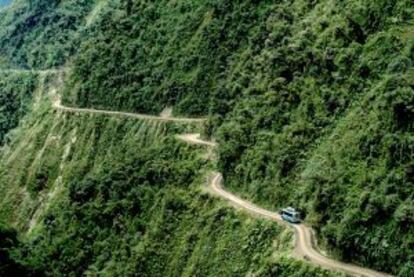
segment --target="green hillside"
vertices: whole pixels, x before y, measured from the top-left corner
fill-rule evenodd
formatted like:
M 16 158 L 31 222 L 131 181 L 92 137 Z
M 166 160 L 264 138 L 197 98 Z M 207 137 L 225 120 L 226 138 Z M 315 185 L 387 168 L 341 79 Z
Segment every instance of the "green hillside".
M 78 106 L 157 113 L 166 105 L 174 105 L 176 114 L 211 115 L 211 124 L 206 132 L 219 140 L 220 167 L 230 188 L 272 208 L 288 205 L 300 206 L 328 249 L 344 259 L 394 273 L 412 271 L 414 262 L 413 241 L 414 225 L 413 186 L 414 42 L 414 6 L 412 1 L 298 1 L 274 2 L 268 1 L 173 1 L 145 2 L 126 1 L 124 5 L 108 8 L 101 21 L 84 41 L 73 63 L 74 69 L 65 92 L 66 104 Z
M 0 49 L 0 67 L 35 68 L 46 68 L 57 67 L 65 64 L 71 55 L 75 53 L 80 42 L 80 35 L 88 15 L 94 3 L 92 0 L 71 0 L 67 1 L 53 0 L 32 0 L 28 1 L 16 0 L 16 3 L 9 9 L 0 12 Z
M 50 275 L 239 276 L 323 276 L 331 274 L 291 258 L 292 234 L 288 229 L 234 210 L 205 191 L 206 174 L 213 169 L 223 173 L 226 188 L 273 211 L 289 205 L 300 209 L 307 223 L 315 229 L 319 243 L 325 251 L 336 258 L 400 276 L 414 276 L 414 5 L 413 1 L 359 0 L 278 1 L 228 0 L 143 1 L 129 0 L 93 1 L 81 0 L 59 1 L 34 0 L 15 3 L 12 9 L 0 12 L 0 67 L 42 69 L 64 67 L 70 69 L 58 90 L 65 106 L 157 114 L 167 106 L 174 106 L 174 115 L 209 116 L 205 127 L 94 115 L 66 113 L 52 109 L 48 94 L 56 83 L 57 75 L 15 72 L 0 74 L 0 140 L 6 144 L 1 151 L 0 180 L 0 221 L 17 230 L 20 242 L 10 247 L 10 256 L 32 274 L 42 271 Z M 205 149 L 176 142 L 174 135 L 200 131 L 218 142 L 218 162 L 205 160 Z
M 220 276 L 255 274 L 266 277 L 268 272 L 280 272 L 280 276 L 298 276 L 300 272 L 313 276 L 335 276 L 293 260 L 288 255 L 292 247 L 291 232 L 270 222 L 258 219 L 252 219 L 247 215 L 236 212 L 213 197 L 202 189 L 207 169 L 212 166 L 204 158 L 204 150 L 177 142 L 173 135 L 191 130 L 188 126 L 95 115 L 78 115 L 52 111 L 46 97 L 39 108 L 33 111 L 29 118 L 14 134 L 8 149 L 2 153 L 0 172 L 0 187 L 4 194 L 0 202 L 0 218 L 19 231 L 23 242 L 19 247 L 12 248 L 12 257 L 21 264 L 50 276 L 106 275 L 111 276 Z

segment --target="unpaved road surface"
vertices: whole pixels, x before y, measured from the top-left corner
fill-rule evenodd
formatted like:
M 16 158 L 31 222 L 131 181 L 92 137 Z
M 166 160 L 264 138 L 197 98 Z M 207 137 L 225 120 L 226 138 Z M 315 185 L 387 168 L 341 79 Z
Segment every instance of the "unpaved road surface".
M 0 69 L 0 73 L 12 73 L 16 74 L 23 73 L 29 73 L 46 74 L 50 74 L 61 73 L 65 71 L 67 69 L 63 68 L 57 68 L 55 69 L 39 70 L 21 69 Z
M 303 224 L 290 224 L 284 221 L 278 213 L 261 208 L 246 200 L 242 199 L 227 191 L 222 186 L 223 179 L 221 173 L 214 173 L 213 177 L 209 183 L 209 185 L 213 192 L 219 196 L 228 200 L 232 204 L 249 212 L 283 224 L 286 224 L 292 227 L 295 231 L 295 243 L 294 256 L 299 259 L 306 260 L 314 264 L 333 271 L 341 271 L 353 276 L 376 277 L 385 277 L 390 275 L 354 265 L 345 263 L 331 259 L 321 254 L 317 248 L 316 244 L 316 240 L 313 234 L 312 229 Z M 196 144 L 213 147 L 217 146 L 217 143 L 201 140 L 199 134 L 187 134 L 178 136 L 178 138 L 187 143 Z
M 104 110 L 85 108 L 81 108 L 69 107 L 62 105 L 60 97 L 57 92 L 58 88 L 56 87 L 49 93 L 52 100 L 52 104 L 55 109 L 67 112 L 78 113 L 100 114 L 105 115 L 116 116 L 120 116 L 141 119 L 160 121 L 170 122 L 193 123 L 202 123 L 207 120 L 204 118 L 197 118 L 175 117 L 170 116 L 170 114 L 166 115 L 165 113 L 160 116 L 151 115 L 136 113 L 114 111 Z M 63 83 L 62 74 L 69 69 L 65 67 L 60 68 L 52 69 L 45 70 L 15 69 L 0 69 L 0 73 L 35 73 L 39 74 L 43 77 L 48 74 L 58 74 L 59 84 Z
M 294 256 L 299 259 L 304 259 L 314 264 L 330 270 L 341 271 L 353 276 L 374 277 L 385 277 L 390 275 L 354 265 L 345 263 L 328 258 L 320 253 L 316 245 L 316 240 L 313 234 L 312 229 L 303 224 L 289 224 L 284 221 L 278 213 L 261 208 L 250 202 L 240 198 L 224 189 L 221 184 L 223 180 L 221 173 L 215 173 L 209 184 L 213 192 L 229 201 L 234 205 L 252 213 L 283 224 L 287 224 L 295 229 L 295 243 Z M 141 114 L 83 108 L 78 108 L 66 107 L 62 105 L 60 99 L 56 93 L 52 93 L 52 102 L 54 108 L 65 112 L 82 113 L 99 114 L 115 116 L 120 116 L 151 120 L 177 122 L 190 123 L 201 123 L 206 120 L 203 118 L 187 118 L 165 117 Z M 177 138 L 187 143 L 197 145 L 203 145 L 212 148 L 216 147 L 218 143 L 202 140 L 199 134 L 185 134 L 177 136 Z M 53 71 L 43 71 L 46 72 L 55 72 Z
M 314 264 L 330 270 L 341 271 L 354 276 L 379 277 L 392 276 L 387 274 L 360 267 L 350 264 L 343 263 L 329 258 L 320 254 L 314 243 L 315 240 L 311 228 L 310 228 L 303 224 L 289 224 L 295 231 L 295 244 L 294 257 L 301 259 L 305 259 Z M 228 200 L 233 204 L 241 208 L 250 212 L 261 216 L 287 225 L 288 223 L 284 222 L 279 214 L 259 207 L 248 201 L 242 199 L 223 189 L 221 184 L 223 179 L 220 173 L 215 173 L 209 185 L 216 194 Z
M 62 105 L 60 100 L 57 96 L 53 100 L 53 107 L 58 110 L 75 113 L 82 113 L 97 114 L 115 116 L 120 116 L 133 118 L 150 120 L 170 122 L 193 123 L 201 123 L 206 120 L 203 118 L 194 118 L 166 117 L 156 116 L 144 114 L 124 112 L 104 110 L 93 109 L 87 108 L 81 108 L 67 107 Z

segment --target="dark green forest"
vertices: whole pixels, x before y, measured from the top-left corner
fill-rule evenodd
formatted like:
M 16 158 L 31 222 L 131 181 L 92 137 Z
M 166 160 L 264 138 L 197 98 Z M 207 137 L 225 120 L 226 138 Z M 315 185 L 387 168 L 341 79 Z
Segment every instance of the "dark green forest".
M 33 74 L 27 73 L 26 74 L 22 73 L 17 74 L 11 73 L 4 73 L 0 71 L 0 137 L 0 145 L 2 145 L 7 133 L 18 125 L 19 122 L 30 109 L 31 105 L 32 95 L 37 85 L 37 78 Z
M 0 67 L 7 67 L 41 69 L 63 66 L 75 52 L 80 42 L 84 22 L 86 16 L 90 10 L 94 2 L 93 0 L 71 0 L 67 1 L 55 0 L 32 0 L 28 1 L 20 0 L 15 0 L 16 3 L 8 9 L 0 12 L 0 49 Z
M 262 276 L 303 276 L 327 274 L 282 255 L 275 260 L 269 259 L 273 252 L 288 252 L 289 238 L 283 228 L 235 212 L 198 189 L 204 180 L 200 172 L 212 167 L 224 174 L 226 188 L 273 210 L 290 205 L 300 209 L 307 223 L 316 230 L 319 242 L 333 257 L 404 277 L 414 275 L 414 5 L 411 0 L 316 0 L 268 1 L 264 0 L 106 1 L 69 0 L 59 1 L 33 0 L 31 4 L 21 1 L 6 11 L 0 11 L 0 67 L 44 69 L 66 66 L 71 68 L 62 90 L 64 104 L 71 106 L 158 114 L 165 106 L 173 106 L 175 115 L 209 116 L 203 134 L 219 142 L 217 166 L 200 159 L 201 152 L 175 143 L 171 137 L 186 127 L 153 127 L 167 137 L 161 143 L 138 148 L 145 138 L 122 142 L 107 157 L 103 153 L 114 144 L 119 144 L 110 134 L 126 135 L 133 124 L 120 127 L 106 119 L 72 118 L 49 112 L 45 102 L 42 112 L 30 112 L 29 103 L 37 85 L 35 76 L 9 73 L 0 77 L 0 140 L 8 143 L 9 151 L 1 154 L 0 187 L 16 197 L 0 199 L 0 219 L 15 227 L 23 238 L 23 246 L 14 248 L 15 259 L 27 266 L 57 275 L 61 272 L 126 275 L 138 272 L 154 276 L 168 271 L 175 276 L 186 275 L 236 276 L 256 273 Z M 63 171 L 64 189 L 61 199 L 43 212 L 35 229 L 26 239 L 27 222 L 59 178 L 59 161 L 74 129 L 67 126 L 77 126 L 86 134 L 77 141 L 79 170 L 73 165 Z M 50 144 L 59 152 L 36 159 L 36 152 Z M 55 144 L 50 134 L 57 130 L 63 142 Z M 229 262 L 222 269 L 213 266 L 223 259 Z M 123 154 L 127 146 L 134 148 L 136 153 Z M 247 248 L 239 247 L 239 240 L 246 241 Z M 101 134 L 98 128 L 108 128 L 108 134 Z M 13 211 L 19 204 L 22 209 L 16 215 Z M 272 250 L 274 238 L 280 247 Z M 21 127 L 6 136 L 7 132 L 17 126 Z M 27 138 L 24 132 L 30 132 L 34 138 Z M 30 120 L 19 122 L 25 114 Z
M 0 222 L 0 272 L 1 276 L 42 276 L 40 271 L 37 271 L 27 266 L 25 266 L 15 261 L 15 260 L 12 256 L 12 250 L 20 246 L 17 236 L 17 232 L 11 228 Z
M 344 259 L 393 273 L 412 271 L 414 259 L 413 153 L 414 77 L 414 4 L 410 1 L 244 1 L 212 1 L 150 2 L 125 1 L 125 6 L 111 6 L 81 46 L 80 54 L 75 56 L 73 73 L 65 90 L 65 101 L 70 105 L 158 113 L 165 105 L 174 105 L 176 114 L 210 115 L 211 120 L 206 132 L 220 141 L 219 167 L 231 189 L 271 208 L 291 205 L 300 207 L 332 253 Z

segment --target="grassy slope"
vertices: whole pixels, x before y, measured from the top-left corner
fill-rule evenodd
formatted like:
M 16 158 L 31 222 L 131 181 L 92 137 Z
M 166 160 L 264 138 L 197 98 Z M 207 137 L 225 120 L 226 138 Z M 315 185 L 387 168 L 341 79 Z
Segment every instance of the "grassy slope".
M 230 188 L 272 208 L 291 204 L 302 209 L 329 249 L 346 260 L 351 260 L 383 270 L 404 274 L 412 269 L 414 254 L 412 250 L 413 234 L 412 154 L 413 108 L 414 8 L 411 1 L 357 1 L 341 2 L 326 0 L 311 4 L 301 0 L 277 4 L 266 1 L 199 1 L 143 3 L 112 7 L 81 46 L 82 52 L 74 60 L 74 72 L 65 94 L 65 101 L 73 105 L 152 112 L 159 112 L 163 106 L 174 104 L 176 113 L 213 114 L 209 132 L 220 140 L 220 166 Z

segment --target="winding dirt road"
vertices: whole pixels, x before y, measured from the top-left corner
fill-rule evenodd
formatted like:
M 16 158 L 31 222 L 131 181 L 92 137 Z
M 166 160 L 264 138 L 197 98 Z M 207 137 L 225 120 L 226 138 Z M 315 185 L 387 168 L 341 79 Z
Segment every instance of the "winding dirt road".
M 0 69 L 0 73 L 18 73 L 29 73 L 46 74 L 52 74 L 61 73 L 67 70 L 65 69 L 67 68 L 57 68 L 55 69 L 38 70 L 24 69 Z
M 291 226 L 295 231 L 295 248 L 293 253 L 296 258 L 306 260 L 314 264 L 333 271 L 341 271 L 353 276 L 376 277 L 385 277 L 390 275 L 354 265 L 345 263 L 331 259 L 321 254 L 317 248 L 316 244 L 316 240 L 311 228 L 303 224 L 289 224 L 281 218 L 280 214 L 261 208 L 246 200 L 244 200 L 225 190 L 222 186 L 223 176 L 219 173 L 214 173 L 209 185 L 215 194 L 230 201 L 233 205 L 255 214 L 277 222 Z M 178 138 L 187 143 L 213 147 L 218 145 L 216 143 L 202 140 L 199 134 L 187 134 L 178 136 Z
M 234 205 L 252 213 L 280 223 L 291 226 L 295 231 L 295 242 L 294 257 L 306 260 L 314 264 L 333 271 L 341 271 L 353 276 L 376 277 L 387 277 L 392 275 L 390 275 L 354 265 L 345 263 L 328 258 L 320 253 L 316 245 L 316 240 L 311 228 L 303 224 L 289 224 L 283 220 L 278 213 L 261 208 L 246 200 L 242 199 L 231 193 L 225 190 L 222 186 L 223 176 L 219 173 L 214 173 L 209 185 L 213 192 L 222 198 L 226 199 Z M 113 111 L 82 108 L 76 108 L 63 106 L 57 93 L 54 91 L 50 93 L 53 108 L 61 111 L 73 113 L 82 113 L 99 114 L 113 116 L 119 116 L 150 120 L 189 123 L 202 123 L 207 119 L 201 118 L 186 118 L 166 117 L 124 112 Z M 177 138 L 189 144 L 200 145 L 205 146 L 211 149 L 217 146 L 217 143 L 203 140 L 200 138 L 200 134 L 185 134 L 177 136 Z M 53 70 L 37 71 L 42 74 L 61 72 L 64 70 Z M 0 71 L 17 72 L 25 72 L 25 70 L 0 70 Z M 27 72 L 35 72 L 28 69 Z
M 333 271 L 341 271 L 354 276 L 379 277 L 392 276 L 387 274 L 360 267 L 355 265 L 343 263 L 329 258 L 319 253 L 315 245 L 315 240 L 312 229 L 303 224 L 289 224 L 295 231 L 295 246 L 294 255 L 296 258 L 308 260 L 312 263 Z M 238 197 L 223 189 L 221 185 L 223 179 L 220 173 L 215 173 L 209 185 L 210 185 L 214 192 L 237 206 L 255 214 L 286 224 L 278 213 L 266 210 Z
M 113 116 L 118 116 L 150 120 L 170 122 L 189 123 L 202 123 L 207 119 L 203 118 L 168 117 L 156 116 L 144 114 L 124 112 L 104 110 L 85 108 L 81 108 L 67 107 L 62 105 L 59 97 L 54 97 L 52 102 L 55 109 L 67 112 L 76 113 L 82 113 L 97 114 Z

